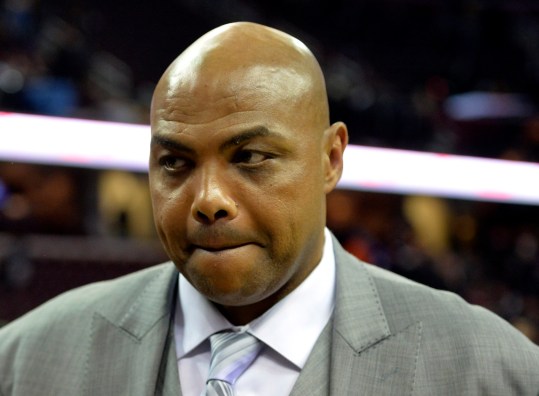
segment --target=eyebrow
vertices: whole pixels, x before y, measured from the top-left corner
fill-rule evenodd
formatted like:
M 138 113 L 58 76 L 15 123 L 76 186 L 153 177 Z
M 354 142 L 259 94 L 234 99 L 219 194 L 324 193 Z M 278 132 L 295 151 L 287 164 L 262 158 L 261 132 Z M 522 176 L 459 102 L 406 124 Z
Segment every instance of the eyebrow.
M 181 143 L 168 138 L 161 135 L 152 135 L 151 140 L 150 147 L 154 147 L 158 145 L 163 147 L 169 149 L 176 151 L 181 151 L 189 153 L 193 153 L 194 151 L 193 149 Z
M 239 133 L 231 137 L 224 142 L 219 147 L 220 151 L 224 151 L 230 147 L 237 146 L 245 142 L 258 137 L 272 136 L 281 137 L 280 133 L 273 132 L 264 126 L 259 126 Z M 196 152 L 193 148 L 161 135 L 154 135 L 151 139 L 151 146 L 153 147 L 157 145 L 176 151 L 191 153 Z
M 223 151 L 233 146 L 237 146 L 244 142 L 252 139 L 258 137 L 263 137 L 272 135 L 277 136 L 281 135 L 274 132 L 270 132 L 270 130 L 264 126 L 258 126 L 258 127 L 242 132 L 232 137 L 227 140 L 222 144 L 221 143 L 220 149 Z

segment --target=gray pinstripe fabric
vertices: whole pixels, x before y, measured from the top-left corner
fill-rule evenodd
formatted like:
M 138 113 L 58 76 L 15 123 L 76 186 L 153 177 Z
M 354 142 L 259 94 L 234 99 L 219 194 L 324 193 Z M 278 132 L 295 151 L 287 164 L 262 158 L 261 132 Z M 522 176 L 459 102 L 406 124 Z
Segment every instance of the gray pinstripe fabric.
M 207 382 L 206 391 L 206 396 L 234 396 L 233 385 L 254 360 L 259 353 L 262 347 L 262 343 L 258 341 L 255 337 L 246 332 L 232 332 L 228 331 L 214 334 L 210 337 L 211 349 L 211 354 L 210 371 Z
M 371 265 L 365 265 L 351 256 L 334 240 L 337 283 L 334 314 L 313 349 L 292 391 L 291 396 L 405 395 L 414 396 L 491 396 L 539 396 L 539 349 L 509 324 L 482 308 L 471 306 L 452 293 L 437 291 L 415 283 Z M 178 295 L 177 286 L 178 272 L 171 262 L 112 281 L 102 282 L 67 293 L 0 329 L 0 396 L 79 396 L 112 395 L 118 396 L 181 395 L 181 390 L 171 315 Z

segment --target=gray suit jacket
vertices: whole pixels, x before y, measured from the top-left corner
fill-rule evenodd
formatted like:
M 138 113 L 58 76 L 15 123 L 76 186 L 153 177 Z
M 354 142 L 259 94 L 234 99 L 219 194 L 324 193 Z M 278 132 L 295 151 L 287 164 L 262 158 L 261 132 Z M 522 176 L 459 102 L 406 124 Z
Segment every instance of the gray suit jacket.
M 335 312 L 316 344 L 293 390 L 292 395 L 539 395 L 539 348 L 501 319 L 481 308 L 468 305 L 456 295 L 431 289 L 357 260 L 348 254 L 334 240 L 337 268 L 337 291 Z M 115 280 L 86 286 L 60 296 L 0 330 L 0 395 L 34 396 L 59 395 L 181 395 L 171 325 L 171 315 L 176 298 L 177 273 L 172 263 L 165 263 Z

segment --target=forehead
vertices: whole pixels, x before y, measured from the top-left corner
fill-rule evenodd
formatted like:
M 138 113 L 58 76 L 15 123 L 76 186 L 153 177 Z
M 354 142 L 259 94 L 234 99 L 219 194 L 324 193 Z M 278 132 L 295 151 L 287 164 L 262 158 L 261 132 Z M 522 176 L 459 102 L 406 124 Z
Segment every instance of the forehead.
M 241 104 L 247 105 L 251 103 L 258 106 L 271 106 L 275 103 L 284 101 L 288 104 L 297 103 L 310 91 L 310 82 L 308 78 L 295 70 L 290 68 L 262 65 L 250 65 L 252 66 L 230 69 L 219 69 L 203 68 L 187 73 L 178 72 L 169 77 L 165 94 L 165 99 L 169 101 L 179 101 L 175 104 L 184 106 L 205 104 L 210 99 L 212 103 L 220 101 L 225 102 L 232 99 Z
M 188 125 L 207 124 L 262 123 L 282 123 L 291 126 L 297 122 L 306 122 L 309 116 L 307 109 L 301 109 L 305 103 L 309 92 L 308 81 L 295 71 L 288 69 L 257 65 L 242 69 L 215 72 L 201 69 L 196 72 L 186 73 L 178 72 L 171 75 L 165 87 L 157 90 L 152 107 L 152 125 L 165 121 L 174 121 Z M 272 128 L 271 124 L 265 126 Z

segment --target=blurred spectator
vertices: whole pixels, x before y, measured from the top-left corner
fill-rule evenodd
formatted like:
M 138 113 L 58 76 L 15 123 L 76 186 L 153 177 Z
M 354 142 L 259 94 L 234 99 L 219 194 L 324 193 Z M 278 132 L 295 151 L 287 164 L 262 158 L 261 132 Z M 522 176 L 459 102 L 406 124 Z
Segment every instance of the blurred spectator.
M 25 164 L 0 163 L 1 198 L 0 199 L 0 231 L 15 233 L 36 233 L 77 234 L 85 232 L 84 184 L 86 180 L 80 176 L 82 171 L 66 168 L 49 167 Z

